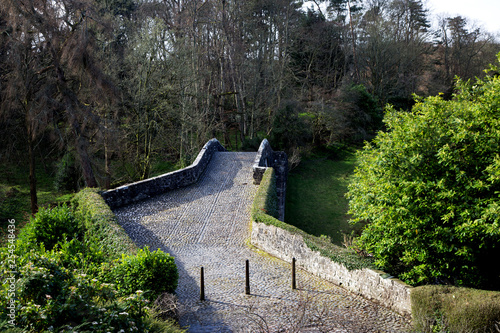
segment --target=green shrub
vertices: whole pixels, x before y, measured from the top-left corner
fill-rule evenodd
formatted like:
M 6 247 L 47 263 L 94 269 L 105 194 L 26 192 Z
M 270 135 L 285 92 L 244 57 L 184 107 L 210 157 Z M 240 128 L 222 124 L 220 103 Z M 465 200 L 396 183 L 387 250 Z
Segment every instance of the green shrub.
M 135 252 L 137 248 L 123 229 L 116 221 L 116 217 L 104 200 L 99 194 L 97 189 L 85 188 L 76 194 L 72 201 L 75 212 L 75 216 L 80 220 L 85 230 L 85 241 L 92 244 L 94 250 L 102 253 L 112 259 L 116 258 L 120 258 L 123 253 Z
M 473 84 L 462 82 L 457 83 L 458 94 L 450 102 L 438 97 L 430 97 L 419 101 L 410 112 L 397 112 L 392 108 L 388 108 L 385 120 L 388 132 L 380 132 L 372 144 L 367 144 L 358 157 L 359 164 L 352 178 L 348 194 L 350 210 L 354 222 L 368 222 L 358 242 L 362 249 L 374 256 L 379 267 L 390 272 L 413 286 L 438 282 L 478 288 L 496 289 L 500 288 L 500 265 L 492 265 L 500 256 L 500 207 L 499 202 L 500 180 L 500 111 L 500 76 L 492 76 Z
M 148 247 L 139 250 L 136 255 L 125 255 L 113 265 L 109 268 L 104 266 L 103 275 L 108 281 L 114 283 L 121 294 L 126 295 L 133 293 L 139 290 L 146 292 L 146 297 L 151 300 L 156 299 L 162 292 L 174 293 L 177 286 L 178 278 L 178 273 L 173 257 L 159 249 L 151 253 Z
M 54 248 L 53 250 L 59 252 L 61 264 L 69 269 L 76 269 L 83 273 L 92 274 L 97 273 L 101 264 L 110 259 L 106 255 L 95 246 L 92 243 L 81 241 L 77 239 L 72 239 L 59 242 Z
M 275 173 L 273 168 L 267 168 L 264 174 L 261 182 L 256 194 L 252 207 L 252 220 L 256 222 L 263 223 L 267 225 L 272 225 L 285 230 L 293 234 L 302 236 L 306 244 L 311 250 L 320 252 L 322 256 L 330 258 L 333 261 L 343 265 L 350 270 L 369 268 L 375 268 L 372 259 L 368 257 L 361 256 L 352 250 L 336 246 L 327 239 L 308 234 L 294 226 L 285 223 L 277 219 L 278 213 L 278 204 L 275 181 Z
M 6 309 L 12 298 L 12 281 L 15 281 L 16 326 L 12 327 L 6 311 L 0 312 L 0 330 L 40 332 L 48 331 L 65 332 L 117 332 L 121 331 L 182 332 L 174 323 L 162 323 L 155 319 L 155 312 L 147 307 L 146 295 L 152 298 L 164 291 L 173 292 L 177 284 L 177 270 L 172 257 L 160 251 L 141 250 L 137 255 L 123 255 L 137 250 L 123 230 L 115 222 L 113 213 L 95 190 L 87 189 L 78 194 L 73 201 L 75 212 L 65 206 L 47 210 L 42 209 L 20 233 L 16 256 L 6 248 L 0 248 L 0 309 Z M 122 255 L 122 260 L 112 260 Z M 101 272 L 115 272 L 107 275 Z
M 121 329 L 129 331 L 135 327 L 143 329 L 143 318 L 145 314 L 145 299 L 139 295 L 134 295 L 124 300 L 119 299 L 112 284 L 106 284 L 95 277 L 64 266 L 64 260 L 62 252 L 57 250 L 46 251 L 42 249 L 38 251 L 33 250 L 16 259 L 18 268 L 15 274 L 16 286 L 16 296 L 15 300 L 16 310 L 15 322 L 17 327 L 22 327 L 26 331 L 41 332 L 49 330 L 51 327 L 57 331 L 73 331 L 77 330 L 97 332 L 115 331 Z M 9 300 L 6 293 L 7 285 L 2 285 L 0 292 L 0 305 L 4 310 Z M 8 319 L 5 313 L 0 313 L 0 322 Z
M 411 295 L 413 324 L 416 331 L 425 333 L 440 332 L 467 333 L 494 332 L 500 331 L 500 292 L 463 288 L 448 286 L 423 286 L 412 289 Z
M 28 251 L 32 248 L 37 247 L 43 244 L 44 248 L 48 250 L 52 249 L 57 243 L 68 238 L 81 238 L 83 229 L 74 216 L 70 207 L 63 205 L 52 208 L 40 208 L 39 211 L 21 231 L 18 238 L 18 247 L 17 252 L 22 253 Z

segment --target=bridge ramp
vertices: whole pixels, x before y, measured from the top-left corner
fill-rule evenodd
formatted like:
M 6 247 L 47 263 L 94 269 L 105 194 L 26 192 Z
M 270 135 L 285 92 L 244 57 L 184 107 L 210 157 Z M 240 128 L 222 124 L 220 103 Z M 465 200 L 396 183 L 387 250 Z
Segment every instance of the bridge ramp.
M 179 282 L 177 293 L 181 306 L 181 325 L 189 327 L 189 332 L 275 332 L 287 330 L 302 332 L 404 332 L 409 330 L 409 323 L 401 316 L 301 270 L 297 272 L 298 290 L 291 290 L 291 265 L 249 247 L 250 227 L 250 208 L 257 189 L 252 180 L 252 164 L 255 158 L 255 153 L 216 152 L 202 177 L 196 184 L 160 195 L 148 200 L 114 210 L 119 222 L 138 246 L 148 246 L 153 250 L 159 248 L 174 256 L 179 270 Z M 201 265 L 205 271 L 205 289 L 206 301 L 199 302 L 200 270 Z M 245 295 L 245 262 L 248 258 L 250 265 L 250 283 L 251 295 Z

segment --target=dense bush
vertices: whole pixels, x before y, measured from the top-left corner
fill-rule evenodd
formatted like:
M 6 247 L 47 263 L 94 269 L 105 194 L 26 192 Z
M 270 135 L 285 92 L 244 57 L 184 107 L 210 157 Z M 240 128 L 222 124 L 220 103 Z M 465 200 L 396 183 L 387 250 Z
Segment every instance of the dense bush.
M 416 331 L 424 333 L 445 332 L 463 333 L 496 332 L 500 329 L 500 292 L 488 291 L 448 286 L 424 286 L 413 289 L 411 294 L 413 325 Z
M 128 331 L 139 331 L 144 329 L 144 321 L 148 314 L 146 310 L 146 300 L 139 294 L 134 294 L 125 299 L 118 298 L 114 285 L 106 283 L 92 275 L 84 273 L 80 270 L 67 268 L 67 254 L 60 250 L 46 251 L 42 249 L 37 251 L 33 250 L 17 258 L 16 285 L 16 311 L 15 320 L 16 326 L 30 331 L 39 332 L 56 329 L 62 331 L 87 331 L 98 332 L 117 331 L 121 329 Z M 4 310 L 9 300 L 6 285 L 0 291 L 1 296 L 0 305 Z M 1 314 L 0 321 L 10 319 Z
M 24 252 L 28 251 L 32 248 L 42 245 L 49 250 L 53 248 L 57 243 L 67 238 L 81 238 L 83 230 L 80 224 L 75 218 L 73 213 L 70 207 L 63 205 L 51 209 L 45 208 L 40 208 L 39 212 L 33 217 L 26 227 L 22 229 L 19 235 L 20 242 L 18 248 L 18 252 Z
M 115 284 L 119 293 L 126 295 L 134 292 L 138 290 L 147 290 L 145 297 L 152 301 L 164 292 L 171 293 L 175 292 L 177 286 L 178 274 L 174 260 L 170 255 L 159 250 L 152 252 L 147 247 L 139 250 L 137 254 L 133 255 L 124 256 L 111 267 L 106 269 L 103 273 L 107 280 Z
M 160 251 L 141 250 L 135 255 L 136 248 L 121 228 L 116 224 L 112 213 L 95 190 L 86 190 L 76 196 L 74 201 L 75 207 L 62 206 L 51 209 L 42 209 L 20 233 L 15 254 L 7 248 L 0 248 L 0 270 L 2 284 L 0 288 L 0 308 L 5 309 L 14 301 L 16 326 L 12 327 L 7 311 L 0 312 L 0 329 L 6 329 L 39 332 L 49 331 L 68 332 L 80 331 L 89 332 L 180 332 L 176 325 L 156 319 L 158 315 L 149 305 L 156 295 L 164 291 L 174 292 L 177 284 L 177 271 L 173 258 Z M 109 276 L 98 274 L 103 272 L 114 272 Z
M 312 129 L 306 118 L 308 117 L 304 117 L 304 111 L 298 102 L 293 100 L 282 101 L 282 104 L 273 117 L 273 128 L 270 140 L 272 147 L 288 152 L 292 151 L 292 149 L 302 145 L 312 137 Z
M 305 232 L 295 227 L 277 219 L 278 213 L 277 207 L 278 203 L 276 191 L 275 178 L 275 173 L 273 168 L 267 168 L 264 174 L 252 206 L 252 220 L 256 222 L 263 223 L 267 225 L 272 225 L 285 230 L 293 234 L 300 235 L 308 247 L 314 251 L 318 251 L 324 256 L 329 258 L 335 262 L 344 265 L 347 269 L 351 270 L 367 268 L 374 268 L 371 258 L 367 257 L 362 257 L 350 249 L 340 247 L 335 245 L 329 240 L 323 237 L 316 237 Z
M 389 107 L 385 119 L 388 132 L 381 132 L 371 144 L 367 144 L 358 157 L 359 164 L 349 186 L 350 212 L 353 216 L 353 221 L 368 221 L 357 245 L 374 256 L 379 267 L 397 274 L 402 280 L 413 285 L 443 282 L 466 286 L 485 288 L 500 288 L 500 265 L 492 264 L 498 261 L 500 254 L 500 77 L 494 76 L 473 84 L 457 82 L 458 92 L 450 102 L 438 97 L 430 97 L 417 103 L 410 112 L 398 112 Z

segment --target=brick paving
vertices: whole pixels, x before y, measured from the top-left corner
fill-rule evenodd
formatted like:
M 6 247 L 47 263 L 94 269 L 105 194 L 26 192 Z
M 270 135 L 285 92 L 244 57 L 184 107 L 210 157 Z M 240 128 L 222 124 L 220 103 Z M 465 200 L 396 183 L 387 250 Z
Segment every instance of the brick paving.
M 174 256 L 179 270 L 179 282 L 177 293 L 180 303 L 181 318 L 180 323 L 191 332 L 406 332 L 410 330 L 409 322 L 399 315 L 360 297 L 354 295 L 339 287 L 301 270 L 297 271 L 297 290 L 291 290 L 291 265 L 249 246 L 250 226 L 250 207 L 257 189 L 252 180 L 252 165 L 256 153 L 219 152 L 215 154 L 202 177 L 196 184 L 160 195 L 148 200 L 115 210 L 119 222 L 138 246 L 148 246 L 153 250 L 159 248 Z M 199 301 L 200 266 L 204 266 L 206 302 Z M 245 262 L 248 258 L 250 265 L 250 281 L 251 295 L 245 295 Z

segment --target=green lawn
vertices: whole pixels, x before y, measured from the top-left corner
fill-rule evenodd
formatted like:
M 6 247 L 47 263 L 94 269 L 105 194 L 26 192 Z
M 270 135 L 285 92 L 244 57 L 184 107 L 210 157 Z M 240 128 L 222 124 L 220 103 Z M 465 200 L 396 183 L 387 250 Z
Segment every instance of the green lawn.
M 330 237 L 334 244 L 341 245 L 344 240 L 343 234 L 351 234 L 353 226 L 348 223 L 349 217 L 347 213 L 348 203 L 344 195 L 347 191 L 348 178 L 353 173 L 355 162 L 355 157 L 353 153 L 345 153 L 343 157 L 338 159 L 331 159 L 326 156 L 321 156 L 302 161 L 298 167 L 290 172 L 287 185 L 286 211 L 285 216 L 286 223 L 293 225 L 312 235 L 319 236 L 324 235 Z

